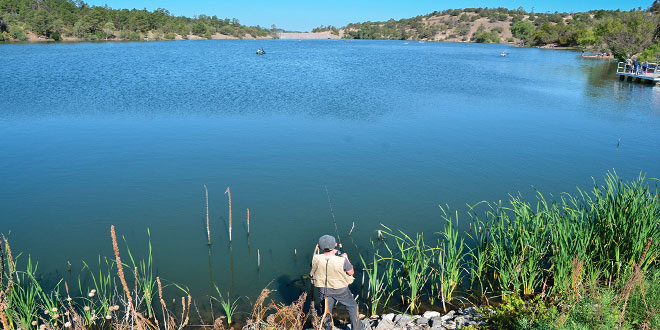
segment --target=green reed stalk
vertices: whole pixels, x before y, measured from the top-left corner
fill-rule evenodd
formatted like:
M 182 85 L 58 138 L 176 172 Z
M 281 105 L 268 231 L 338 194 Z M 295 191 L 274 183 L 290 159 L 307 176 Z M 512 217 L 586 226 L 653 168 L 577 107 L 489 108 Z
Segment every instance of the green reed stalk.
M 430 277 L 432 272 L 433 249 L 429 248 L 424 242 L 423 236 L 417 233 L 414 240 L 402 231 L 399 231 L 399 235 L 393 234 L 390 230 L 384 234 L 395 239 L 395 243 L 397 247 L 397 259 L 392 255 L 392 259 L 397 261 L 400 265 L 397 278 L 399 279 L 401 296 L 408 307 L 413 313 L 417 312 L 420 304 L 419 300 L 422 294 L 422 290 Z
M 593 236 L 593 228 L 585 210 L 579 207 L 580 200 L 567 194 L 561 200 L 561 210 L 557 209 L 552 214 L 551 238 L 552 242 L 551 256 L 553 284 L 552 291 L 558 294 L 566 294 L 570 292 L 577 297 L 577 292 L 582 283 L 582 279 L 585 271 L 584 266 L 592 267 L 592 251 L 589 246 Z
M 441 232 L 442 240 L 439 246 L 440 252 L 438 255 L 438 262 L 442 270 L 440 278 L 443 303 L 451 301 L 456 288 L 461 282 L 463 277 L 464 261 L 464 252 L 465 246 L 464 239 L 459 237 L 458 230 L 455 228 L 451 218 L 447 214 L 445 208 L 440 207 L 443 213 L 442 217 L 446 222 L 445 229 Z M 458 211 L 455 214 L 455 225 L 458 226 Z
M 23 327 L 27 328 L 32 326 L 32 322 L 37 320 L 42 311 L 38 309 L 39 290 L 40 292 L 39 284 L 35 279 L 34 275 L 38 269 L 38 264 L 33 264 L 29 256 L 25 272 L 14 270 L 14 279 L 13 283 L 9 289 L 9 294 L 7 298 L 7 306 L 5 312 L 9 318 L 9 322 L 16 328 Z
M 485 293 L 485 284 L 488 279 L 487 274 L 488 270 L 492 267 L 492 255 L 487 224 L 483 221 L 474 216 L 474 209 L 484 202 L 469 206 L 471 213 L 472 221 L 470 231 L 465 234 L 472 240 L 472 247 L 468 247 L 467 258 L 468 256 L 468 268 L 470 283 L 470 287 L 473 291 L 475 284 L 478 284 L 479 289 L 479 294 L 483 296 Z
M 143 259 L 138 262 L 134 259 L 130 249 L 124 237 L 127 248 L 127 252 L 133 266 L 133 270 L 137 268 L 139 272 L 135 274 L 135 279 L 138 291 L 142 293 L 144 301 L 146 305 L 148 318 L 154 318 L 154 313 L 153 304 L 152 304 L 156 286 L 156 279 L 153 274 L 152 257 L 152 246 L 150 238 L 150 231 L 147 227 L 148 241 L 148 255 L 146 261 Z M 136 304 L 135 309 L 139 308 Z
M 579 189 L 579 194 L 583 201 L 581 206 L 587 211 L 589 220 L 593 227 L 593 238 L 591 248 L 595 252 L 594 260 L 600 268 L 605 271 L 604 277 L 621 280 L 624 269 L 630 269 L 634 262 L 639 261 L 648 239 L 652 237 L 653 241 L 646 256 L 641 262 L 644 271 L 660 257 L 660 212 L 660 199 L 657 188 L 651 191 L 645 177 L 641 175 L 634 181 L 627 183 L 620 179 L 615 172 L 610 172 L 605 177 L 605 184 L 599 187 L 594 181 L 594 189 L 589 193 Z
M 98 261 L 98 271 L 96 272 L 83 260 L 83 271 L 87 270 L 92 281 L 94 292 L 91 288 L 83 292 L 83 288 L 80 276 L 78 276 L 78 285 L 80 290 L 81 296 L 85 297 L 85 295 L 89 298 L 84 298 L 89 304 L 90 308 L 96 311 L 99 317 L 101 323 L 107 322 L 105 318 L 106 315 L 110 315 L 112 311 L 111 307 L 113 306 L 112 297 L 114 290 L 112 273 L 113 275 L 115 262 L 106 257 L 102 258 L 99 254 Z M 91 325 L 91 312 L 84 315 L 88 317 L 87 320 Z
M 510 290 L 531 296 L 541 283 L 545 271 L 543 267 L 549 248 L 548 206 L 542 197 L 534 209 L 519 196 L 510 198 L 509 207 L 502 206 L 501 202 L 490 206 L 491 210 L 487 211 L 487 222 L 491 235 L 489 239 L 493 251 L 497 282 L 501 291 L 506 292 Z
M 368 287 L 367 298 L 369 302 L 369 310 L 372 315 L 376 315 L 379 307 L 381 304 L 383 299 L 386 298 L 385 305 L 390 296 L 388 293 L 385 284 L 385 279 L 386 273 L 383 273 L 380 277 L 378 271 L 378 257 L 376 252 L 373 257 L 372 267 L 367 269 L 367 264 L 361 255 L 360 255 L 363 265 L 365 265 L 364 271 L 367 275 L 368 279 Z
M 216 291 L 218 294 L 219 298 L 212 296 L 211 298 L 219 302 L 220 302 L 224 313 L 227 318 L 227 325 L 231 328 L 232 317 L 235 313 L 237 307 L 237 303 L 240 297 L 232 302 L 230 298 L 229 293 L 227 295 L 227 299 L 224 298 L 218 286 L 214 284 Z

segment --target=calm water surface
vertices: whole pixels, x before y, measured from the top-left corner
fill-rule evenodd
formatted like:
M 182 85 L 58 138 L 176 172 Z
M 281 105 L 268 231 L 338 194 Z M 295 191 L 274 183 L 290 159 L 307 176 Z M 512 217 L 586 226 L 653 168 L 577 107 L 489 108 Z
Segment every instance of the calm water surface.
M 575 192 L 575 186 L 587 187 L 613 168 L 624 178 L 633 178 L 641 172 L 660 177 L 660 87 L 617 81 L 612 64 L 579 58 L 579 53 L 490 45 L 372 41 L 217 41 L 0 45 L 0 212 L 0 231 L 9 234 L 14 249 L 39 260 L 43 276 L 75 282 L 83 260 L 94 263 L 98 255 L 112 256 L 109 228 L 113 223 L 136 255 L 145 255 L 149 227 L 157 272 L 161 277 L 188 286 L 197 298 L 209 294 L 211 277 L 223 290 L 253 296 L 270 281 L 282 299 L 289 299 L 299 293 L 295 281 L 308 271 L 312 249 L 319 235 L 335 232 L 324 187 L 328 188 L 343 239 L 354 223 L 354 244 L 345 244 L 355 263 L 358 249 L 366 251 L 380 224 L 431 235 L 442 228 L 440 203 L 464 211 L 466 204 L 504 199 L 517 192 L 532 197 L 536 188 L 545 193 Z M 209 187 L 212 241 L 211 258 L 206 243 L 204 185 Z M 226 186 L 231 186 L 234 242 L 228 245 Z M 250 208 L 251 234 L 246 236 L 246 208 Z M 259 46 L 269 51 L 266 56 L 253 55 Z M 261 254 L 262 268 L 257 272 L 257 249 Z M 67 261 L 71 261 L 73 273 L 67 273 Z

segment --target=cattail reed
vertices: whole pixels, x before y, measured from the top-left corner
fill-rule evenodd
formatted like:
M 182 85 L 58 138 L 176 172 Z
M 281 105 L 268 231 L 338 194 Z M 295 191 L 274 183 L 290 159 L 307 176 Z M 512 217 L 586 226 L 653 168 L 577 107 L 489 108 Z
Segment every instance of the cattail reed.
M 116 263 L 118 275 L 123 288 L 126 295 L 129 306 L 135 317 L 135 310 L 129 288 L 125 279 L 122 263 L 120 257 L 119 250 L 116 237 L 114 225 L 111 225 L 111 235 L 114 253 L 116 258 Z
M 228 196 L 229 215 L 229 240 L 231 243 L 232 239 L 232 220 L 231 201 L 231 196 L 230 189 L 228 186 L 225 192 Z
M 247 210 L 247 232 L 249 236 L 250 230 L 250 211 L 248 207 Z
M 4 235 L 2 235 L 2 238 L 4 242 L 7 259 L 8 263 L 9 277 L 13 277 L 13 273 L 15 272 L 15 266 L 12 255 L 11 249 L 8 241 Z
M 210 245 L 211 244 L 210 233 L 209 216 L 209 212 L 208 191 L 206 184 L 204 184 L 206 200 L 206 227 L 207 231 L 208 245 Z

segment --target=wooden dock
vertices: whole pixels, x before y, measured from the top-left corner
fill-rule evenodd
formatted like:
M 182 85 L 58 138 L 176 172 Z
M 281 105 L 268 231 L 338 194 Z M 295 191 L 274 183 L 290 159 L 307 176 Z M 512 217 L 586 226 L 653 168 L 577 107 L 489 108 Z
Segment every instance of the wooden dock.
M 620 80 L 634 81 L 635 77 L 640 82 L 648 82 L 658 84 L 660 84 L 660 71 L 658 67 L 660 66 L 658 63 L 648 63 L 648 72 L 644 71 L 643 73 L 641 67 L 639 72 L 635 72 L 634 69 L 624 63 L 626 62 L 619 62 L 618 65 L 616 74 L 620 77 Z

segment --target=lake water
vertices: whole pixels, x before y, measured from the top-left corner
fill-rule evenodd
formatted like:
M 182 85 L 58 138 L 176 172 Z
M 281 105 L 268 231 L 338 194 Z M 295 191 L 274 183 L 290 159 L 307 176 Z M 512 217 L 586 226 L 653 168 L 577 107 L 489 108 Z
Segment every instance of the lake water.
M 252 297 L 268 283 L 285 300 L 298 295 L 297 279 L 308 272 L 312 250 L 319 235 L 335 233 L 325 188 L 329 191 L 341 238 L 345 241 L 354 222 L 353 243 L 344 245 L 356 264 L 358 250 L 367 251 L 380 223 L 409 232 L 422 231 L 431 236 L 442 228 L 440 205 L 447 204 L 461 211 L 462 227 L 466 228 L 465 204 L 506 199 L 517 192 L 533 198 L 535 188 L 549 195 L 575 191 L 575 186 L 588 187 L 612 168 L 628 180 L 642 172 L 653 178 L 660 176 L 660 87 L 618 81 L 611 63 L 579 58 L 579 52 L 517 48 L 501 45 L 367 41 L 246 40 L 128 43 L 30 44 L 0 45 L 0 231 L 9 235 L 13 250 L 38 260 L 45 279 L 61 277 L 74 284 L 83 260 L 94 264 L 98 255 L 113 256 L 109 228 L 113 223 L 136 255 L 145 255 L 149 227 L 157 272 L 163 279 L 186 285 L 201 302 L 209 294 L 211 279 L 224 290 Z M 212 248 L 210 257 L 206 242 L 204 184 L 209 188 Z M 225 190 L 229 185 L 232 194 L 233 245 L 228 244 L 228 211 Z M 250 208 L 250 237 L 246 233 L 246 208 Z M 265 47 L 267 56 L 255 56 L 257 47 Z M 261 256 L 261 268 L 257 270 L 257 250 Z

